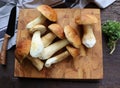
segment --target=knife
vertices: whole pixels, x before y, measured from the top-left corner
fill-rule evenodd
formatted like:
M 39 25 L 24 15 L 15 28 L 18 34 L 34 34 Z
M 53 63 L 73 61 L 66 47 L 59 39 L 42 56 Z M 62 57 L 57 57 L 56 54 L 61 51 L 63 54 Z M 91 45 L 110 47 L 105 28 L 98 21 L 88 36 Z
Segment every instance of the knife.
M 1 50 L 0 63 L 1 64 L 5 65 L 6 63 L 6 53 L 9 39 L 14 35 L 15 26 L 16 18 L 16 6 L 12 8 L 9 19 L 8 26 L 6 32 L 4 36 L 4 39 Z

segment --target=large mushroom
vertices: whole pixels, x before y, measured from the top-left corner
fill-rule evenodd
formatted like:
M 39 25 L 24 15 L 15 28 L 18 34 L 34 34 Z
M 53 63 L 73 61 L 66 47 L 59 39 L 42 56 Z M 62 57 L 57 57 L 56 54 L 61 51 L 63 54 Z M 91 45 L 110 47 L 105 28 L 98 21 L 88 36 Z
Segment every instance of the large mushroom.
M 87 48 L 91 48 L 96 44 L 96 40 L 95 36 L 93 32 L 93 25 L 98 22 L 97 18 L 93 15 L 85 14 L 83 15 L 77 16 L 75 20 L 75 22 L 79 25 L 83 25 L 83 30 L 84 34 L 83 35 L 82 42 Z
M 31 56 L 35 58 L 38 57 L 39 57 L 39 56 L 43 50 L 44 48 L 43 42 L 42 42 L 41 38 L 41 34 L 45 33 L 46 29 L 47 28 L 43 25 L 38 25 L 34 26 L 32 29 L 28 30 L 32 33 L 33 33 L 31 44 L 30 53 Z
M 37 9 L 40 13 L 40 15 L 33 20 L 29 22 L 26 26 L 27 29 L 31 29 L 33 27 L 38 24 L 43 24 L 47 18 L 49 21 L 56 22 L 57 20 L 57 14 L 55 10 L 49 6 L 47 5 L 41 5 L 37 7 Z

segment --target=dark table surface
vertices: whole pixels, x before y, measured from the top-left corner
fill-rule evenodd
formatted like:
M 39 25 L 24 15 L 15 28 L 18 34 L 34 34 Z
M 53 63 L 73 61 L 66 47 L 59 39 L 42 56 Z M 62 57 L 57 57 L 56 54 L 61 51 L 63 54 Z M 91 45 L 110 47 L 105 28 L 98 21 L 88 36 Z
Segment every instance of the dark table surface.
M 107 40 L 106 36 L 103 34 L 102 33 L 103 47 L 103 56 L 104 74 L 104 78 L 101 80 L 64 80 L 46 79 L 33 79 L 27 78 L 29 79 L 23 78 L 15 78 L 14 75 L 14 54 L 15 46 L 8 50 L 7 55 L 7 65 L 5 66 L 0 65 L 0 88 L 120 88 L 120 40 L 118 41 L 116 50 L 115 51 L 112 56 L 109 53 L 109 49 L 108 49 L 106 44 Z M 120 21 L 120 0 L 117 0 L 117 1 L 108 7 L 104 9 L 101 9 L 101 21 L 102 23 L 106 21 L 107 20 L 115 20 Z M 88 5 L 87 6 L 86 8 L 98 8 L 95 4 L 92 3 Z

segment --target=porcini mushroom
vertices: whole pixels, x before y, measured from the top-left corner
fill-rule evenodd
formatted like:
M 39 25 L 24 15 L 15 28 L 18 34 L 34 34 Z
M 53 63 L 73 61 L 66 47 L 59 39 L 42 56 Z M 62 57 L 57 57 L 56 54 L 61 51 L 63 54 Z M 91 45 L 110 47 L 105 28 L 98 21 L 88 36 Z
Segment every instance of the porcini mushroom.
M 45 21 L 47 19 L 53 22 L 56 22 L 57 20 L 57 15 L 54 9 L 53 10 L 50 6 L 46 5 L 41 5 L 36 8 L 40 13 L 40 15 L 36 18 L 28 23 L 26 26 L 27 29 L 31 29 L 33 27 L 38 24 L 43 24 Z
M 62 53 L 58 55 L 48 59 L 47 61 L 46 59 L 45 66 L 45 67 L 49 67 L 53 64 L 57 63 L 63 60 L 69 56 L 70 55 L 68 51 L 66 51 L 62 52 Z
M 64 33 L 64 29 L 58 24 L 56 23 L 52 23 L 54 24 L 50 24 L 48 27 L 53 33 L 57 35 L 57 37 L 61 38 L 59 39 L 64 39 L 65 37 Z
M 76 17 L 75 22 L 79 25 L 83 24 L 81 25 L 83 25 L 83 30 L 84 34 L 83 35 L 82 42 L 87 48 L 91 48 L 96 44 L 96 40 L 95 36 L 93 32 L 93 25 L 98 22 L 97 18 L 93 15 L 85 14 L 83 15 L 79 15 L 81 16 Z
M 57 20 L 57 15 L 55 10 L 49 6 L 47 5 L 41 5 L 37 7 L 37 10 L 45 17 L 49 20 L 53 22 L 56 22 Z
M 64 27 L 64 32 L 67 39 L 75 48 L 80 48 L 81 42 L 79 35 L 76 33 L 75 29 L 74 29 L 69 25 L 68 25 Z
M 59 50 L 66 46 L 66 45 L 70 43 L 65 39 L 62 40 L 60 40 L 52 44 L 45 48 L 44 49 L 42 53 L 39 57 L 41 60 L 45 60 L 49 58 L 55 53 Z
M 38 57 L 39 57 L 39 56 L 43 50 L 44 48 L 43 42 L 42 42 L 41 38 L 41 34 L 45 33 L 46 29 L 47 28 L 43 25 L 37 25 L 35 26 L 31 29 L 30 30 L 31 33 L 33 33 L 31 44 L 30 53 L 31 56 L 35 58 Z

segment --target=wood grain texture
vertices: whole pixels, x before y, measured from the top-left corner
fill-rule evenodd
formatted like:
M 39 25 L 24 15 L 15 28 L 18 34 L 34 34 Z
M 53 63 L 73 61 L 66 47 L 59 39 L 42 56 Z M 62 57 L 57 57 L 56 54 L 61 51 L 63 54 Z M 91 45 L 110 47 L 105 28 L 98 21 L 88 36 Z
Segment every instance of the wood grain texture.
M 79 31 L 82 30 L 79 26 L 75 24 L 74 18 L 78 15 L 83 14 L 91 14 L 95 15 L 98 19 L 99 21 L 98 23 L 94 25 L 94 33 L 97 40 L 97 42 L 95 46 L 91 49 L 86 49 L 87 53 L 87 56 L 83 57 L 72 58 L 71 56 L 64 60 L 63 61 L 51 66 L 50 68 L 46 68 L 44 67 L 42 71 L 38 72 L 31 63 L 26 59 L 21 65 L 15 58 L 15 65 L 14 76 L 17 77 L 22 77 L 39 78 L 43 78 L 68 79 L 102 79 L 103 77 L 103 63 L 102 46 L 102 39 L 101 28 L 100 11 L 99 9 L 55 9 L 58 15 L 58 19 L 57 23 L 61 25 L 63 27 L 68 24 L 72 26 L 78 33 L 79 35 Z M 39 12 L 34 9 L 24 9 L 20 10 L 18 25 L 17 42 L 17 43 L 21 40 L 22 40 L 24 33 L 23 31 L 26 29 L 25 27 L 28 22 L 32 20 L 39 15 Z

